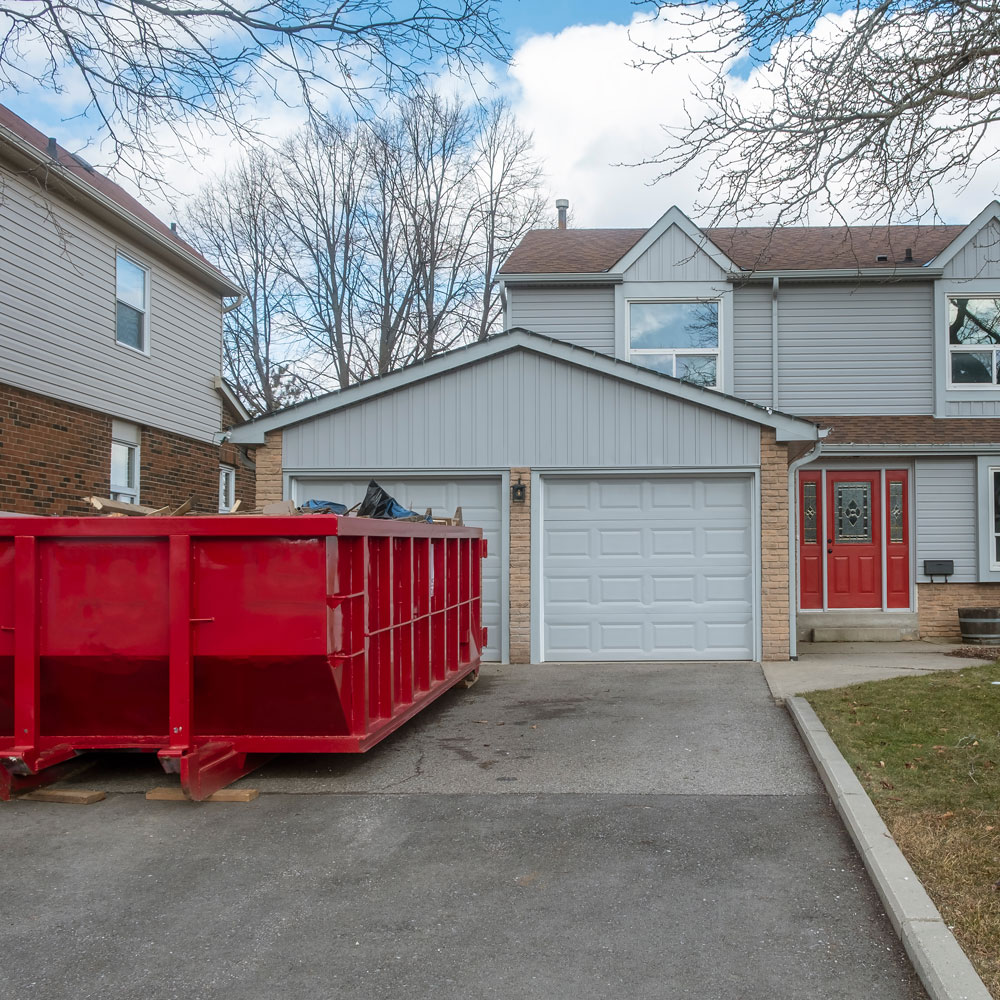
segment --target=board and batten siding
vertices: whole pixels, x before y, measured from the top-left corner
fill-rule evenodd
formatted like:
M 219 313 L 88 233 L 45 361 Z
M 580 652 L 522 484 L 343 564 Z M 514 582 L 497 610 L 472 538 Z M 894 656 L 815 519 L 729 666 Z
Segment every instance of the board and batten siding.
M 759 425 L 522 349 L 500 355 L 294 425 L 284 430 L 282 455 L 285 471 L 406 469 L 601 468 L 721 468 L 759 465 Z
M 615 298 L 613 285 L 556 287 L 518 286 L 507 287 L 508 311 L 508 323 L 510 327 L 519 327 L 598 352 L 613 356 L 615 349 Z
M 843 284 L 782 286 L 779 296 L 779 408 L 797 414 L 919 414 L 934 412 L 934 328 L 933 287 L 930 282 L 872 286 Z
M 772 405 L 772 290 L 770 286 L 752 285 L 734 289 L 733 294 L 733 395 L 761 405 Z
M 956 253 L 943 269 L 943 278 L 950 279 L 1000 278 L 1000 221 L 994 219 L 986 225 Z
M 3 196 L 0 200 L 0 379 L 5 383 L 144 425 L 209 442 L 221 426 L 221 402 L 212 382 L 221 372 L 221 302 L 218 295 L 203 288 L 113 230 L 60 199 L 47 197 L 27 179 L 2 169 Z M 121 251 L 149 269 L 149 357 L 116 344 L 116 254 Z
M 686 234 L 677 225 L 671 225 L 624 273 L 624 281 L 716 281 L 725 278 L 725 271 Z
M 955 583 L 978 581 L 976 460 L 972 456 L 949 459 L 918 459 L 915 464 L 914 492 L 915 496 L 916 578 L 918 582 L 928 582 L 929 578 L 922 573 L 924 559 L 954 559 L 955 573 L 949 580 Z

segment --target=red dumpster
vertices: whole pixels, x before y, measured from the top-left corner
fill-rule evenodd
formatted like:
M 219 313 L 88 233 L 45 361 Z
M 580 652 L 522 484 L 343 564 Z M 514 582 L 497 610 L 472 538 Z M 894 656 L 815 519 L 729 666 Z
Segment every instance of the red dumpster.
M 477 670 L 485 637 L 481 617 L 481 565 L 487 549 L 480 529 L 320 515 L 133 518 L 0 518 L 0 798 L 85 749 L 134 748 L 157 751 L 166 771 L 177 771 L 190 798 L 202 799 L 278 753 L 365 752 L 449 688 Z

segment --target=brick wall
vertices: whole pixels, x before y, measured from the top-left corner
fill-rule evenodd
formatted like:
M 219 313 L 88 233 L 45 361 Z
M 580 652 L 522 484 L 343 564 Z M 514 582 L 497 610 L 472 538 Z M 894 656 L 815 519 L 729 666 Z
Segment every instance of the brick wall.
M 26 513 L 53 515 L 94 513 L 81 499 L 87 495 L 107 496 L 110 491 L 111 419 L 108 415 L 0 384 L 0 509 Z M 218 510 L 218 482 L 220 462 L 236 467 L 236 497 L 251 507 L 254 500 L 254 468 L 244 452 L 231 444 L 222 447 L 151 428 L 142 428 L 140 443 L 140 503 L 158 507 L 193 498 L 193 511 L 210 512 Z
M 917 585 L 917 604 L 919 633 L 922 638 L 958 638 L 960 634 L 957 609 L 963 607 L 1000 606 L 1000 583 L 922 583 Z
M 256 503 L 258 507 L 271 502 L 283 500 L 282 449 L 282 432 L 278 430 L 265 434 L 265 445 L 257 447 L 255 454 L 256 464 Z
M 762 562 L 761 571 L 762 655 L 764 660 L 787 660 L 789 652 L 788 482 L 788 465 L 787 446 L 776 442 L 774 429 L 761 427 L 761 540 Z
M 510 469 L 511 484 L 515 484 L 520 480 L 526 487 L 526 499 L 524 503 L 510 503 L 510 583 L 509 587 L 510 605 L 510 632 L 509 659 L 511 663 L 531 663 L 530 612 L 531 508 L 531 484 L 530 469 L 522 467 Z
M 92 508 L 80 501 L 83 496 L 108 494 L 110 485 L 111 418 L 68 403 L 64 403 L 8 386 L 0 384 L 0 510 L 31 514 L 58 515 L 92 513 Z

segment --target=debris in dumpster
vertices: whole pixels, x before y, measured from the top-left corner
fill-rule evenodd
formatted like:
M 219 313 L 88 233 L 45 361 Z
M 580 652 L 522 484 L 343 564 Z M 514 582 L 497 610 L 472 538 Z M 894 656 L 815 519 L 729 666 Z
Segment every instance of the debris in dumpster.
M 428 516 L 419 514 L 402 506 L 380 486 L 375 480 L 371 480 L 364 499 L 358 511 L 358 516 L 379 519 L 389 519 L 429 523 L 432 519 Z
M 339 515 L 343 515 L 347 513 L 348 507 L 344 504 L 329 500 L 310 499 L 306 501 L 298 508 L 300 512 L 309 513 L 330 513 Z
M 99 513 L 117 513 L 132 516 L 146 516 L 159 513 L 158 509 L 142 505 L 110 499 L 93 496 L 81 498 L 95 508 Z
M 263 506 L 261 513 L 269 515 L 296 515 L 300 513 L 292 500 L 284 500 L 268 503 Z

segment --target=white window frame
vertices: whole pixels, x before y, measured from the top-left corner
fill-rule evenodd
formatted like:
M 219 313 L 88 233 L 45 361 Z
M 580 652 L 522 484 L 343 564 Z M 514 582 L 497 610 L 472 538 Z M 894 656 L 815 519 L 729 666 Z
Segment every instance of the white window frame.
M 116 254 L 116 266 L 115 277 L 116 281 L 115 310 L 115 345 L 130 351 L 148 356 L 150 352 L 149 310 L 150 288 L 150 271 L 148 267 L 141 263 L 128 253 L 118 250 Z M 140 349 L 122 341 L 118 337 L 117 304 L 121 302 L 131 309 L 137 308 L 131 303 L 118 299 L 118 262 L 122 259 L 143 271 L 143 307 L 141 311 L 142 319 L 142 345 Z
M 234 466 L 223 464 L 219 465 L 219 513 L 228 513 L 235 501 L 236 470 Z
M 701 387 L 721 391 L 724 379 L 723 354 L 724 304 L 721 296 L 659 296 L 651 297 L 631 296 L 625 299 L 625 343 L 627 360 L 633 364 L 633 356 L 671 356 L 673 363 L 671 375 L 676 378 L 676 364 L 677 356 L 693 356 L 714 357 L 716 361 L 716 381 L 714 385 Z M 653 348 L 631 348 L 631 308 L 633 304 L 682 304 L 684 303 L 700 304 L 705 303 L 714 303 L 717 308 L 717 345 L 715 349 L 701 348 L 679 348 L 675 349 Z
M 992 346 L 954 345 L 950 343 L 949 330 L 949 321 L 951 302 L 954 298 L 981 299 L 1000 299 L 1000 291 L 963 291 L 952 290 L 945 293 L 944 326 L 944 338 L 946 371 L 945 375 L 947 390 L 963 392 L 969 391 L 976 392 L 988 391 L 997 392 L 1000 388 L 1000 381 L 992 381 L 988 383 L 956 383 L 952 381 L 952 357 L 954 353 L 992 353 L 991 374 L 997 380 L 997 366 L 1000 359 L 1000 345 Z
M 112 420 L 112 453 L 110 457 L 110 498 L 136 504 L 140 503 L 141 433 L 137 425 L 117 420 Z M 125 483 L 115 483 L 113 478 L 114 470 L 113 454 L 116 445 L 125 448 L 132 456 L 134 475 L 134 483 L 132 487 Z

